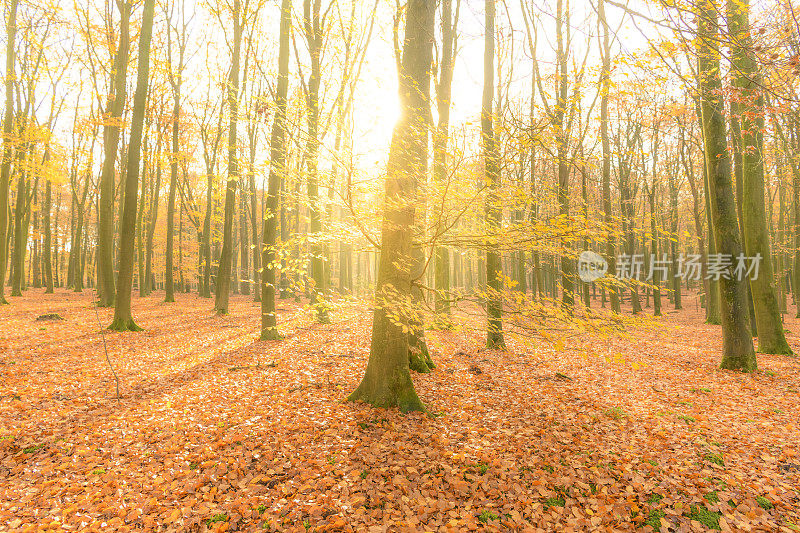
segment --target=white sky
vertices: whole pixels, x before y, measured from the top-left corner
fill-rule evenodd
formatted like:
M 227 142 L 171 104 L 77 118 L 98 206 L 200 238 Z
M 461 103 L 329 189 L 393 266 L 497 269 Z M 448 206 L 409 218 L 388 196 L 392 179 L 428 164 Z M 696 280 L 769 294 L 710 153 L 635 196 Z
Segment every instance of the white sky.
M 369 13 L 375 0 L 355 0 L 364 21 L 374 16 L 375 26 L 354 105 L 355 151 L 359 155 L 358 166 L 365 167 L 384 164 L 393 125 L 398 114 L 396 73 L 391 41 L 395 1 L 379 0 L 376 14 Z M 484 0 L 462 0 L 458 59 L 454 73 L 452 122 L 455 128 L 466 123 L 477 123 L 480 110 L 483 72 Z M 226 71 L 229 61 L 222 28 L 218 20 L 209 14 L 204 3 L 187 0 L 182 6 L 188 11 L 196 9 L 189 48 L 192 54 L 184 84 L 185 110 L 191 110 L 187 102 L 205 99 L 207 84 L 206 56 L 212 58 L 211 71 Z M 526 58 L 525 31 L 518 0 L 498 0 L 497 27 L 507 50 L 513 34 L 515 56 L 511 92 L 527 102 L 529 97 L 532 63 Z M 589 37 L 592 50 L 588 64 L 597 66 L 599 59 L 596 36 L 597 28 L 592 4 L 585 0 L 572 0 L 573 55 L 581 60 Z M 84 82 L 81 98 L 85 114 L 91 91 L 90 77 L 75 61 L 70 67 L 60 91 L 66 92 L 65 111 L 56 129 L 63 144 L 68 144 L 79 83 Z M 553 69 L 555 39 L 555 0 L 525 0 L 532 2 L 539 13 L 540 37 L 537 54 L 544 74 Z M 261 58 L 273 84 L 277 50 L 278 3 L 274 0 L 262 0 L 264 4 L 258 26 L 263 39 Z M 628 21 L 621 26 L 620 38 L 613 48 L 629 53 L 647 47 L 646 38 Z M 616 28 L 621 21 L 622 11 L 609 5 L 607 11 L 611 27 Z M 290 70 L 290 92 L 298 88 L 298 68 L 293 54 Z M 72 0 L 61 0 L 65 18 L 74 19 Z M 129 104 L 134 88 L 135 64 L 131 64 L 129 71 Z M 340 60 L 342 52 L 331 47 L 327 53 L 326 61 Z M 302 57 L 305 47 L 304 40 L 295 27 L 296 45 Z M 164 44 L 154 43 L 154 55 L 164 57 Z M 631 5 L 638 10 L 648 10 L 641 0 L 631 0 Z M 348 14 L 349 0 L 340 0 L 344 17 Z M 293 0 L 295 13 L 299 15 L 303 0 Z M 77 38 L 74 53 L 81 54 L 84 47 Z M 39 119 L 45 121 L 48 105 L 43 104 Z M 105 0 L 82 0 L 101 7 Z M 156 23 L 164 25 L 163 14 L 158 10 Z M 141 17 L 141 7 L 134 9 L 134 19 Z M 67 32 L 63 36 L 69 43 L 75 36 Z M 654 29 L 651 25 L 639 21 L 639 27 Z M 48 87 L 42 87 L 37 94 L 44 97 Z M 256 71 L 251 65 L 248 76 L 252 79 Z M 333 145 L 332 132 L 325 141 Z M 260 152 L 266 156 L 266 147 L 262 146 Z M 201 162 L 202 153 L 195 156 Z M 336 85 L 336 79 L 327 81 Z M 328 1 L 323 0 L 323 10 Z

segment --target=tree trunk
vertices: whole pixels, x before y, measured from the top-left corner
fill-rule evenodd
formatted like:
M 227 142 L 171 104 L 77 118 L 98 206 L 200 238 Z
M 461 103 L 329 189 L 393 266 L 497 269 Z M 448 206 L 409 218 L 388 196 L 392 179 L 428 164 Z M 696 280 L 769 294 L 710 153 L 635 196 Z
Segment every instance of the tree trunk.
M 442 31 L 442 57 L 436 97 L 438 116 L 438 124 L 433 137 L 434 165 L 434 179 L 439 187 L 443 187 L 448 180 L 447 171 L 447 150 L 448 146 L 453 73 L 455 56 L 456 52 L 455 47 L 456 31 L 459 15 L 460 0 L 457 5 L 454 20 L 453 15 L 453 0 L 442 0 L 442 7 L 441 23 Z M 448 247 L 440 245 L 435 248 L 435 311 L 440 314 L 450 315 L 450 251 Z
M 202 276 L 200 295 L 202 297 L 210 298 L 211 294 L 210 286 L 211 282 L 211 223 L 213 208 L 213 169 L 207 170 L 207 197 L 206 212 L 204 217 L 202 243 L 201 252 L 204 262 L 204 266 Z
M 277 258 L 276 249 L 278 238 L 277 232 L 279 195 L 286 173 L 287 146 L 286 148 L 287 109 L 291 22 L 291 0 L 282 0 L 281 9 L 278 63 L 278 76 L 276 92 L 276 108 L 270 139 L 270 170 L 268 180 L 268 195 L 266 199 L 263 220 L 261 254 L 262 271 L 261 276 L 261 340 L 279 340 L 281 336 L 277 328 L 277 321 L 275 300 L 276 294 L 276 276 Z
M 250 218 L 252 222 L 251 228 L 253 262 L 252 278 L 249 283 L 252 284 L 253 290 L 254 302 L 261 302 L 261 286 L 259 282 L 261 267 L 260 268 L 262 250 L 259 248 L 257 216 L 257 192 L 255 182 L 255 176 L 254 163 L 256 148 L 256 133 L 254 128 L 250 145 L 250 156 L 248 176 L 250 201 Z
M 399 304 L 411 297 L 412 279 L 410 270 L 400 265 L 412 259 L 415 218 L 416 185 L 424 180 L 427 172 L 428 142 L 427 122 L 430 102 L 430 70 L 434 29 L 435 2 L 428 0 L 409 0 L 406 9 L 406 26 L 400 75 L 400 99 L 403 112 L 395 129 L 390 150 L 385 187 L 385 196 L 380 259 L 376 289 L 376 307 L 374 311 L 370 355 L 365 374 L 359 386 L 347 399 L 354 401 L 362 401 L 378 407 L 398 407 L 403 411 L 426 410 L 414 388 L 409 369 L 408 319 Z
M 118 152 L 121 125 L 126 99 L 126 88 L 129 45 L 129 22 L 131 7 L 130 1 L 116 2 L 120 9 L 120 37 L 111 74 L 109 105 L 105 114 L 104 129 L 104 154 L 100 182 L 99 216 L 97 241 L 99 293 L 99 307 L 110 307 L 114 305 L 115 297 L 115 279 L 113 255 L 114 239 L 114 210 L 115 164 Z
M 159 205 L 159 194 L 161 187 L 162 168 L 161 163 L 161 153 L 162 137 L 160 133 L 157 136 L 157 145 L 155 157 L 155 184 L 151 191 L 151 201 L 150 210 L 147 222 L 147 229 L 145 251 L 145 295 L 150 295 L 152 291 L 156 289 L 152 269 L 153 244 L 156 225 L 157 224 Z M 150 173 L 152 176 L 152 169 Z
M 319 94 L 321 79 L 321 54 L 324 36 L 320 11 L 321 4 L 319 0 L 304 0 L 304 25 L 311 63 L 311 72 L 308 82 L 307 105 L 307 117 L 308 135 L 306 160 L 308 172 L 307 183 L 307 192 L 309 199 L 310 231 L 310 247 L 313 283 L 311 290 L 311 304 L 315 310 L 316 320 L 321 323 L 329 323 L 328 307 L 325 301 L 326 286 L 325 282 L 321 227 L 321 209 L 319 197 L 319 172 L 318 168 L 319 152 Z
M 728 0 L 728 27 L 732 42 L 731 49 L 735 92 L 733 97 L 738 99 L 741 112 L 742 190 L 743 233 L 746 256 L 753 258 L 761 256 L 758 276 L 751 276 L 749 282 L 755 311 L 758 340 L 758 351 L 765 353 L 788 354 L 793 353 L 786 340 L 776 292 L 765 209 L 764 195 L 765 191 L 764 176 L 764 98 L 761 87 L 761 76 L 758 72 L 750 37 L 749 6 L 750 0 Z
M 729 155 L 727 149 L 727 140 L 724 113 L 724 103 L 721 88 L 719 51 L 715 47 L 719 41 L 719 30 L 717 20 L 717 8 L 712 0 L 701 0 L 698 10 L 698 30 L 697 49 L 704 145 L 711 203 L 712 224 L 717 251 L 730 257 L 738 257 L 742 252 L 737 224 Z M 719 281 L 720 302 L 723 336 L 723 347 L 722 368 L 751 372 L 758 369 L 748 326 L 745 281 L 732 276 L 728 279 L 722 276 Z
M 42 207 L 42 211 L 44 230 L 44 241 L 42 255 L 44 281 L 46 288 L 45 293 L 54 293 L 54 286 L 52 264 L 52 232 L 50 218 L 52 207 L 52 200 L 51 181 L 47 178 L 44 204 Z
M 14 211 L 14 242 L 12 258 L 14 265 L 14 269 L 12 279 L 12 291 L 11 296 L 21 296 L 25 264 L 24 263 L 26 249 L 27 233 L 23 219 L 25 211 L 26 196 L 25 187 L 26 172 L 24 171 L 25 165 L 24 161 L 20 156 L 19 161 L 19 168 L 16 172 L 18 176 L 16 199 Z M 26 150 L 20 150 L 23 154 Z
M 136 227 L 137 195 L 143 126 L 148 89 L 150 52 L 155 0 L 145 0 L 142 26 L 139 39 L 137 75 L 137 84 L 135 89 L 125 188 L 125 202 L 120 229 L 122 237 L 119 258 L 119 274 L 117 288 L 117 296 L 114 319 L 109 328 L 118 331 L 138 331 L 142 329 L 133 321 L 131 310 L 131 297 L 134 256 L 134 244 Z
M 170 180 L 167 210 L 165 265 L 165 302 L 174 302 L 174 225 L 175 203 L 178 175 L 180 108 L 180 82 L 173 82 L 174 95 L 172 125 L 172 145 L 170 153 Z
M 9 224 L 9 189 L 11 174 L 11 165 L 13 154 L 13 144 L 11 140 L 13 132 L 14 113 L 13 109 L 14 97 L 15 63 L 18 0 L 9 0 L 6 24 L 6 59 L 5 86 L 6 96 L 3 123 L 3 148 L 2 161 L 0 165 L 0 304 L 8 303 L 5 298 L 5 279 L 8 260 L 8 247 L 6 238 Z
M 145 135 L 144 142 L 144 156 L 141 174 L 141 181 L 142 185 L 138 203 L 136 234 L 136 243 L 138 272 L 137 283 L 140 297 L 146 295 L 146 285 L 144 282 L 145 275 L 144 244 L 145 226 L 146 222 L 144 217 L 147 186 L 148 162 L 148 139 Z M 121 239 L 122 237 L 120 233 L 120 251 L 121 249 Z M 122 200 L 127 203 L 127 199 Z
M 228 136 L 228 172 L 225 199 L 222 248 L 215 288 L 215 313 L 222 315 L 228 314 L 229 298 L 233 249 L 233 220 L 235 208 L 236 187 L 239 176 L 237 153 L 237 126 L 238 114 L 240 55 L 242 35 L 241 4 L 240 0 L 233 0 L 233 40 L 232 61 L 227 89 L 227 96 L 230 116 Z
M 486 290 L 487 298 L 486 305 L 488 318 L 486 346 L 490 349 L 505 349 L 505 345 L 502 324 L 502 269 L 501 256 L 498 250 L 496 233 L 502 225 L 502 209 L 497 189 L 500 185 L 500 167 L 495 138 L 493 104 L 494 87 L 495 31 L 495 0 L 485 0 L 485 31 L 484 76 L 481 117 L 482 141 L 482 150 L 484 158 L 484 178 L 489 187 L 485 208 L 487 227 L 486 254 Z

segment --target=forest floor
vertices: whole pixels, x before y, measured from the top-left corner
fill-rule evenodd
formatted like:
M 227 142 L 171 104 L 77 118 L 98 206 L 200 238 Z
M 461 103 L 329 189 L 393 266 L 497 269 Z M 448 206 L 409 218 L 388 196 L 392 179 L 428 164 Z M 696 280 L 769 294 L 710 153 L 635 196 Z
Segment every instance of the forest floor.
M 484 351 L 479 333 L 432 332 L 427 336 L 438 369 L 413 378 L 420 396 L 435 416 L 381 410 L 342 401 L 360 380 L 368 357 L 370 314 L 361 306 L 340 307 L 332 325 L 313 325 L 305 309 L 290 301 L 280 302 L 280 319 L 285 341 L 257 342 L 260 308 L 245 296 L 232 297 L 230 316 L 213 316 L 211 300 L 180 294 L 176 304 L 164 304 L 162 292 L 132 303 L 141 333 L 104 332 L 109 356 L 119 374 L 121 399 L 116 399 L 91 292 L 44 295 L 38 288 L 0 308 L 0 531 L 55 530 L 90 531 L 458 531 L 478 529 L 513 531 L 727 530 L 800 532 L 800 358 L 759 354 L 759 373 L 746 375 L 719 370 L 721 331 L 705 324 L 693 298 L 686 298 L 686 311 L 668 312 L 657 330 L 633 331 L 631 338 L 571 340 L 557 353 L 550 347 L 510 343 L 509 353 Z M 800 353 L 800 320 L 785 318 L 792 348 Z M 110 324 L 112 310 L 100 309 L 99 322 Z M 64 320 L 36 321 L 44 313 L 58 313 Z

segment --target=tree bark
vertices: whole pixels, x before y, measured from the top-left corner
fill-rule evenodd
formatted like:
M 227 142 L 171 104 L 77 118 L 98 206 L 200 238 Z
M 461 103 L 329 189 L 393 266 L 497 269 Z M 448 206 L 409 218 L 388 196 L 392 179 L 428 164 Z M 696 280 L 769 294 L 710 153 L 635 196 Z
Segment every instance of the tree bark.
M 738 99 L 739 108 L 741 112 L 742 194 L 743 231 L 745 250 L 748 257 L 761 256 L 759 274 L 750 278 L 749 284 L 755 310 L 756 326 L 758 337 L 758 351 L 764 353 L 787 354 L 793 353 L 786 340 L 776 292 L 769 236 L 765 211 L 764 154 L 763 131 L 765 127 L 764 110 L 764 98 L 761 87 L 761 76 L 757 69 L 750 32 L 749 9 L 750 0 L 728 0 L 728 27 L 732 42 L 731 49 L 733 69 L 734 98 Z
M 307 116 L 308 138 L 306 161 L 308 171 L 307 184 L 307 193 L 309 198 L 310 244 L 313 285 L 311 289 L 311 304 L 315 310 L 316 320 L 321 323 L 329 323 L 328 308 L 325 299 L 326 285 L 325 281 L 321 226 L 321 209 L 319 197 L 319 173 L 318 166 L 320 141 L 319 136 L 319 94 L 321 79 L 321 55 L 324 36 L 320 12 L 321 0 L 304 0 L 304 26 L 311 62 L 311 73 L 308 81 L 307 104 Z
M 230 117 L 228 135 L 228 172 L 225 199 L 222 248 L 215 288 L 215 313 L 222 315 L 228 314 L 229 296 L 233 249 L 233 221 L 235 206 L 236 188 L 239 176 L 239 172 L 237 156 L 237 131 L 240 65 L 240 56 L 242 36 L 241 0 L 233 0 L 233 42 L 232 61 L 227 88 L 227 95 Z
M 99 218 L 97 244 L 98 263 L 99 299 L 98 305 L 102 307 L 110 307 L 114 305 L 115 297 L 115 279 L 113 255 L 114 239 L 114 210 L 115 164 L 118 152 L 121 124 L 127 95 L 126 90 L 128 56 L 129 50 L 129 22 L 131 7 L 130 1 L 116 2 L 120 9 L 120 35 L 111 75 L 109 102 L 104 121 L 104 156 L 100 181 Z
M 141 329 L 133 320 L 131 310 L 131 297 L 134 257 L 134 245 L 136 225 L 137 195 L 143 126 L 148 89 L 150 50 L 154 12 L 155 0 L 145 0 L 143 20 L 139 40 L 137 75 L 137 83 L 134 96 L 131 131 L 128 153 L 128 164 L 126 176 L 125 202 L 121 224 L 121 246 L 119 256 L 119 274 L 117 288 L 117 298 L 114 319 L 109 328 L 118 331 L 140 331 Z
M 729 155 L 727 149 L 727 140 L 724 113 L 724 103 L 721 88 L 719 51 L 715 47 L 719 41 L 719 31 L 717 19 L 717 10 L 713 0 L 700 0 L 697 13 L 698 27 L 697 50 L 705 157 L 708 176 L 714 237 L 718 253 L 736 258 L 742 253 L 737 224 Z M 723 336 L 723 347 L 722 368 L 752 372 L 758 369 L 748 326 L 745 281 L 732 276 L 727 280 L 724 276 L 719 280 L 720 302 Z
M 494 130 L 494 117 L 493 106 L 494 84 L 495 31 L 495 0 L 485 0 L 485 29 L 484 74 L 481 117 L 482 141 L 482 150 L 484 158 L 484 178 L 489 188 L 485 208 L 488 236 L 486 246 L 486 275 L 487 313 L 488 317 L 486 346 L 490 349 L 505 349 L 502 321 L 502 265 L 500 252 L 498 251 L 496 234 L 502 225 L 502 208 L 499 204 L 500 200 L 497 190 L 500 185 L 500 169 Z
M 291 26 L 291 0 L 282 0 L 281 7 L 278 64 L 278 77 L 276 90 L 275 115 L 273 121 L 270 142 L 271 161 L 268 182 L 268 192 L 263 220 L 261 254 L 261 340 L 279 340 L 281 336 L 277 328 L 276 304 L 276 274 L 275 270 L 278 265 L 276 250 L 277 241 L 278 203 L 286 168 L 286 129 Z
M 54 287 L 52 261 L 52 233 L 50 217 L 52 209 L 52 199 L 51 182 L 48 178 L 46 185 L 44 205 L 42 207 L 42 211 L 44 230 L 44 240 L 42 253 L 43 273 L 45 286 L 46 288 L 45 293 L 54 293 Z
M 442 50 L 440 71 L 437 87 L 436 100 L 438 115 L 438 124 L 433 137 L 434 165 L 434 179 L 439 187 L 443 187 L 447 180 L 447 153 L 449 134 L 453 74 L 456 51 L 455 45 L 457 36 L 457 29 L 461 0 L 457 0 L 455 19 L 453 15 L 453 0 L 442 0 L 441 26 L 442 30 Z M 435 248 L 435 311 L 440 314 L 450 315 L 450 251 L 448 247 L 440 245 Z
M 13 109 L 14 103 L 15 63 L 18 0 L 10 0 L 6 22 L 6 57 L 5 86 L 6 96 L 3 123 L 3 153 L 0 165 L 0 304 L 7 304 L 5 297 L 5 280 L 8 257 L 8 247 L 6 238 L 9 224 L 9 190 L 13 152 L 13 143 L 11 139 L 13 133 L 14 113 Z
M 406 9 L 406 26 L 400 74 L 400 98 L 402 114 L 393 134 L 387 171 L 379 266 L 376 288 L 376 307 L 374 311 L 370 355 L 364 376 L 359 386 L 347 399 L 354 401 L 361 401 L 379 407 L 399 407 L 403 412 L 426 410 L 414 388 L 409 369 L 409 321 L 406 310 L 402 309 L 402 303 L 411 299 L 412 275 L 407 263 L 412 260 L 415 217 L 416 184 L 424 180 L 427 172 L 428 144 L 428 131 L 426 127 L 429 115 L 432 50 L 434 28 L 435 0 L 409 0 Z

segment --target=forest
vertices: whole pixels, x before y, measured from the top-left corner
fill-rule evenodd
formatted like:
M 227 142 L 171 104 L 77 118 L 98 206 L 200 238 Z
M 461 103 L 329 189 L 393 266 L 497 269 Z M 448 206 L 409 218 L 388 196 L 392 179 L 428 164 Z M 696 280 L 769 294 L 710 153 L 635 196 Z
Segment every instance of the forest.
M 800 3 L 789 0 L 2 0 L 4 84 L 0 165 L 0 531 L 329 532 L 460 531 L 800 531 L 800 29 Z

